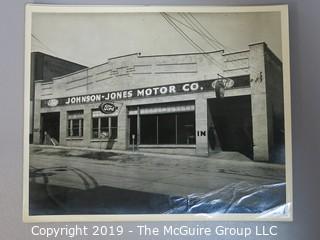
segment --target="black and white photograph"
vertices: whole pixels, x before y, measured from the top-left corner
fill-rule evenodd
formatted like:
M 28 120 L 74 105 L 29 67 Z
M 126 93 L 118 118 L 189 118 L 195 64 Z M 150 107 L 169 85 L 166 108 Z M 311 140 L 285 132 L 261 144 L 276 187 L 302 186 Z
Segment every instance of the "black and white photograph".
M 83 6 L 39 6 L 30 4 L 26 7 L 25 60 L 24 187 L 24 222 L 36 221 L 155 220 L 253 220 L 292 221 L 291 103 L 290 98 L 288 16 L 287 5 L 251 7 L 157 7 Z

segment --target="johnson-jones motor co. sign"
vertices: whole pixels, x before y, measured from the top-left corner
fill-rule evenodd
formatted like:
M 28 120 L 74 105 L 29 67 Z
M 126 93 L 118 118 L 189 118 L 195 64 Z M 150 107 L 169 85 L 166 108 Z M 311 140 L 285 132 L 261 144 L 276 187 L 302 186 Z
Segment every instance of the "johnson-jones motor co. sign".
M 52 107 L 64 105 L 84 104 L 105 101 L 109 101 L 126 100 L 134 98 L 139 98 L 157 96 L 163 96 L 179 94 L 185 93 L 192 93 L 204 91 L 213 91 L 218 82 L 223 84 L 225 89 L 240 87 L 231 79 L 227 79 L 204 80 L 200 81 L 177 84 L 158 86 L 145 88 L 125 90 L 108 92 L 95 94 L 91 94 L 78 96 L 74 96 L 62 98 L 58 98 L 43 100 L 41 102 L 41 107 Z

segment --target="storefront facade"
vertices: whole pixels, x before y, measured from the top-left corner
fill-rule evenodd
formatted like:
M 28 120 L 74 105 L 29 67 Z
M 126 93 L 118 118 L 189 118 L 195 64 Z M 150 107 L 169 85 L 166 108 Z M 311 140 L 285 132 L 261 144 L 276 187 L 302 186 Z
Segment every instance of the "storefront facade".
M 34 144 L 42 144 L 44 135 L 49 133 L 60 145 L 127 150 L 206 156 L 213 150 L 212 138 L 216 138 L 215 143 L 224 151 L 238 151 L 257 161 L 269 161 L 280 138 L 279 132 L 283 131 L 282 63 L 268 48 L 264 43 L 250 44 L 248 50 L 226 54 L 222 51 L 203 53 L 145 56 L 134 54 L 109 59 L 107 63 L 56 78 L 49 82 L 38 81 L 35 85 L 35 106 L 33 140 Z

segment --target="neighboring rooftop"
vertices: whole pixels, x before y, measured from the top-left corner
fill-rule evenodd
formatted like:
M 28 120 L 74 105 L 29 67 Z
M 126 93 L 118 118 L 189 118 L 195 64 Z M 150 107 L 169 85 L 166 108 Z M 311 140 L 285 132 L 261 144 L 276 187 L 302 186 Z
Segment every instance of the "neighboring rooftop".
M 76 63 L 63 59 L 50 55 L 40 52 L 32 52 L 31 55 L 31 79 L 32 81 L 43 80 L 44 82 L 49 81 L 53 78 L 61 76 L 77 71 L 88 68 L 89 67 Z

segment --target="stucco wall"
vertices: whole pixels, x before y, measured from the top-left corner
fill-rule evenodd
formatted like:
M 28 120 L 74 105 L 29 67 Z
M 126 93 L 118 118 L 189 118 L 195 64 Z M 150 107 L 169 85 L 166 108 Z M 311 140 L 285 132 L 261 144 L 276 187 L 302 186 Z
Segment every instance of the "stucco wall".
M 61 77 L 53 78 L 52 84 L 46 84 L 41 95 L 41 99 L 55 98 L 78 95 L 106 92 L 107 91 L 116 91 L 126 89 L 140 88 L 148 86 L 154 86 L 195 81 L 199 80 L 214 79 L 218 78 L 218 74 L 229 76 L 245 75 L 248 74 L 248 51 L 225 55 L 222 50 L 205 54 L 190 54 L 170 55 L 148 56 L 142 56 L 138 54 L 134 54 L 111 59 L 106 63 L 70 74 Z

